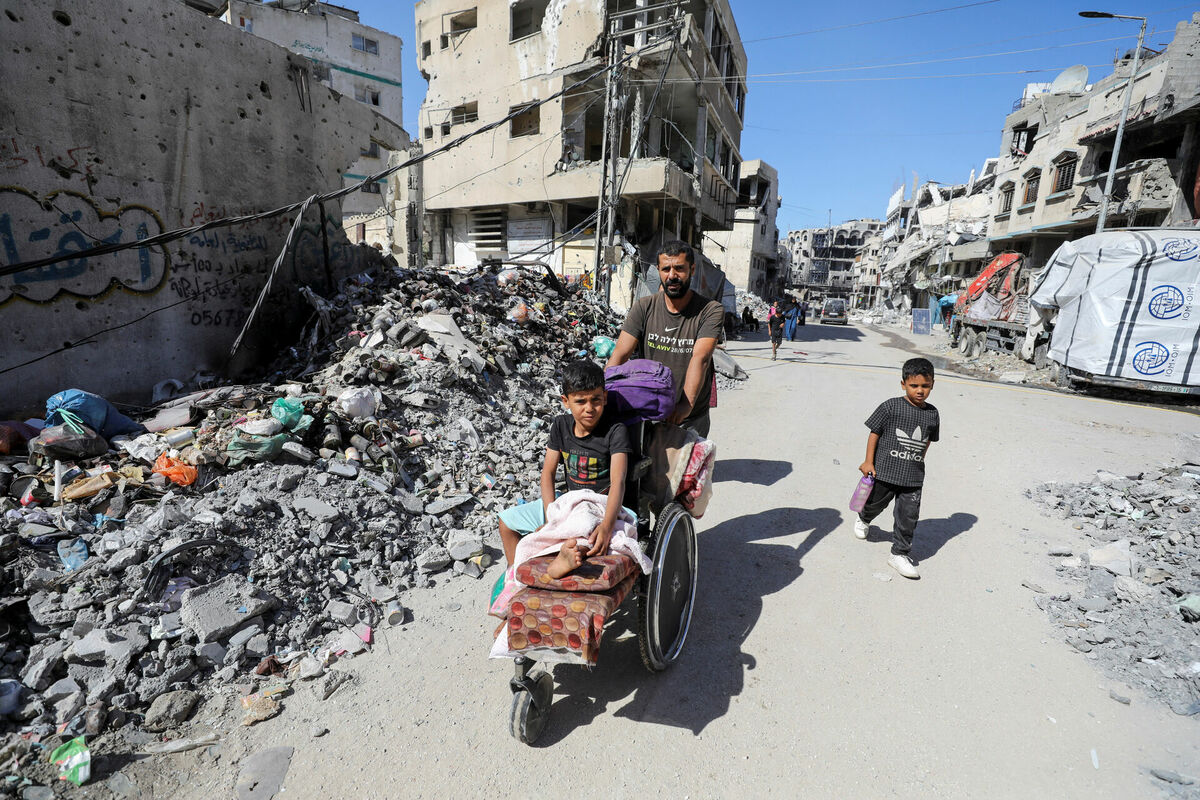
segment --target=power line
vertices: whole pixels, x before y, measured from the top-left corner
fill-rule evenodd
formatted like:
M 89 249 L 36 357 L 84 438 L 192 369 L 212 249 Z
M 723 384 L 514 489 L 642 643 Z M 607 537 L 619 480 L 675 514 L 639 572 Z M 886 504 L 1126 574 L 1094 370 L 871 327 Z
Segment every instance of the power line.
M 933 80 L 953 78 L 989 77 L 996 76 L 1051 73 L 1059 73 L 1067 67 L 1054 67 L 1056 68 L 1027 69 L 1004 71 L 980 72 L 946 74 L 903 76 L 805 79 L 788 79 L 756 81 L 756 83 L 771 85 L 782 84 L 872 82 L 881 82 L 919 80 Z M 1092 68 L 1099 68 L 1111 65 L 1103 64 L 1086 65 Z

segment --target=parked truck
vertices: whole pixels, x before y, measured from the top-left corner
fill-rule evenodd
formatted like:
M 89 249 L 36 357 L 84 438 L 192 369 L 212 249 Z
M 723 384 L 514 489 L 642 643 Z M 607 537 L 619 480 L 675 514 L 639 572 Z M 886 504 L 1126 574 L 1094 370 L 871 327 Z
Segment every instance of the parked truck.
M 1054 368 L 1059 385 L 1108 386 L 1165 393 L 1200 395 L 1200 309 L 1195 304 L 1200 285 L 1200 229 L 1111 230 L 1062 244 L 1035 276 L 1020 253 L 1004 253 L 996 257 L 958 299 L 949 329 L 960 350 L 970 356 L 988 349 L 1011 353 L 1042 367 Z

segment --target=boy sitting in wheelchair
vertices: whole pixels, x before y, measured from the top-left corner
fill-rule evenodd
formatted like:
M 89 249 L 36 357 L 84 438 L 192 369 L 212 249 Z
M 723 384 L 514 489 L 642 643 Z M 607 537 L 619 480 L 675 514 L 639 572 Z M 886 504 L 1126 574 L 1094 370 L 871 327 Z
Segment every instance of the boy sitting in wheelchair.
M 546 526 L 547 511 L 556 499 L 555 483 L 558 464 L 563 463 L 568 491 L 587 490 L 607 496 L 603 519 L 584 537 L 564 541 L 547 574 L 556 580 L 579 567 L 587 557 L 608 554 L 615 525 L 623 510 L 636 519 L 636 515 L 622 506 L 628 462 L 632 447 L 626 426 L 603 417 L 607 397 L 604 372 L 597 364 L 586 360 L 568 362 L 563 371 L 561 400 L 568 412 L 555 418 L 549 431 L 540 482 L 540 501 L 513 506 L 499 513 L 499 529 L 508 565 L 515 566 L 517 549 L 523 537 Z

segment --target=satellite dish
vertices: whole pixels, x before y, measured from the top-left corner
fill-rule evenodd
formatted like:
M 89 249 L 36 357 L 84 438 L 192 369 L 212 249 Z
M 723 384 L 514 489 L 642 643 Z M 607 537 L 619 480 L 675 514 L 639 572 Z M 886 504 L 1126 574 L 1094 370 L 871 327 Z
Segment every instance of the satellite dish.
M 1088 67 L 1081 64 L 1067 68 L 1051 83 L 1050 93 L 1054 94 L 1082 92 L 1086 87 L 1088 76 Z

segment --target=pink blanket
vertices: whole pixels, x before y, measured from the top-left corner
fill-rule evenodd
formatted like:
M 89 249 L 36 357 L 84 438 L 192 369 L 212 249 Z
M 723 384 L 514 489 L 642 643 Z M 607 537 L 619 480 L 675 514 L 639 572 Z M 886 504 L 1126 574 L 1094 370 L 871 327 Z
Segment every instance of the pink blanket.
M 543 527 L 522 537 L 516 548 L 514 567 L 532 558 L 559 551 L 565 541 L 572 539 L 585 540 L 604 517 L 608 499 L 605 495 L 587 490 L 575 490 L 560 496 L 547 508 L 547 522 Z M 651 571 L 652 563 L 637 543 L 636 521 L 622 508 L 614 525 L 609 551 L 626 555 L 638 563 L 644 574 Z

